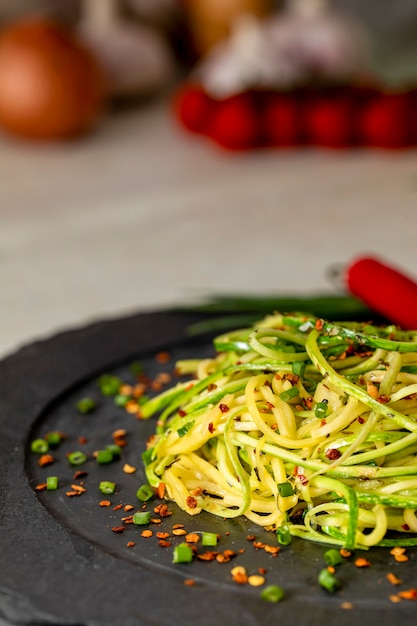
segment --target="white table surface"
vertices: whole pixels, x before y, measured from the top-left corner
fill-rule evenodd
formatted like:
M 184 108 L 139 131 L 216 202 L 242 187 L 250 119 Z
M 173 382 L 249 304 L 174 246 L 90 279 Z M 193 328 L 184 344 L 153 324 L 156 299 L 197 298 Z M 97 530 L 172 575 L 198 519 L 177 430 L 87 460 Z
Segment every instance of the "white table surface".
M 205 141 L 182 132 L 176 125 L 165 102 L 143 108 L 110 116 L 96 133 L 82 141 L 61 145 L 33 145 L 0 137 L 0 358 L 30 342 L 95 321 L 192 300 L 211 292 L 234 293 L 238 292 L 296 294 L 336 291 L 326 275 L 330 265 L 344 265 L 362 253 L 378 254 L 417 279 L 417 152 L 342 152 L 321 150 L 269 151 L 236 155 L 223 152 Z

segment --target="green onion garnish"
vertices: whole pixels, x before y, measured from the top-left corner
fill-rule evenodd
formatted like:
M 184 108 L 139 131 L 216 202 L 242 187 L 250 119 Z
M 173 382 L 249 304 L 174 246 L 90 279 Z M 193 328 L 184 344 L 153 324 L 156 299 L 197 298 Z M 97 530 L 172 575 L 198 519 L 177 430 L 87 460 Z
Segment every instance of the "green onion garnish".
M 280 399 L 286 402 L 287 402 L 296 397 L 299 396 L 300 391 L 299 390 L 296 386 L 294 386 L 289 389 L 280 393 L 279 395 Z
M 294 495 L 294 491 L 292 486 L 290 482 L 286 482 L 280 483 L 277 485 L 279 494 L 281 497 L 288 497 Z
M 175 563 L 188 563 L 192 561 L 193 557 L 193 550 L 189 545 L 185 543 L 181 543 L 174 547 L 173 553 L 173 557 L 172 562 Z
M 56 476 L 48 476 L 46 480 L 46 489 L 49 490 L 57 490 L 58 488 L 58 477 Z
M 343 558 L 338 550 L 334 549 L 329 549 L 329 550 L 325 552 L 324 557 L 325 562 L 330 566 L 334 566 L 339 564 L 343 562 Z
M 107 495 L 112 494 L 114 494 L 116 489 L 116 485 L 114 482 L 108 481 L 101 481 L 99 484 L 99 489 L 102 493 Z
M 317 418 L 322 419 L 326 418 L 328 411 L 328 402 L 325 400 L 322 401 L 317 403 L 316 407 L 315 408 L 314 413 Z
M 290 532 L 289 527 L 288 525 L 284 523 L 279 526 L 276 531 L 278 543 L 281 545 L 290 545 L 292 541 L 291 533 Z
M 138 499 L 144 502 L 149 500 L 154 496 L 154 492 L 151 486 L 147 484 L 144 484 L 137 490 L 136 495 Z
M 326 568 L 321 570 L 318 579 L 319 584 L 330 593 L 333 593 L 338 590 L 341 586 L 340 581 Z
M 63 438 L 62 434 L 61 433 L 57 431 L 53 431 L 46 434 L 44 438 L 48 443 L 50 447 L 54 447 L 58 446 L 61 442 Z
M 151 512 L 147 511 L 139 511 L 141 512 L 136 512 L 133 516 L 133 524 L 138 525 L 145 525 L 149 523 L 151 518 Z
M 131 396 L 127 395 L 125 395 L 117 394 L 116 396 L 115 394 L 114 401 L 115 405 L 121 407 L 125 407 L 130 400 L 131 400 Z
M 292 373 L 297 376 L 302 377 L 304 374 L 306 365 L 305 362 L 301 361 L 296 361 L 292 363 Z
M 108 449 L 102 449 L 97 452 L 96 456 L 96 460 L 98 464 L 107 464 L 112 462 L 113 460 L 113 453 Z
M 80 465 L 84 463 L 87 459 L 87 458 L 86 454 L 81 451 L 75 451 L 70 453 L 69 453 L 67 457 L 70 464 L 74 466 Z
M 95 409 L 96 405 L 95 401 L 90 398 L 86 397 L 81 399 L 77 402 L 76 407 L 79 413 L 83 414 L 87 414 L 91 412 Z
M 34 453 L 39 454 L 43 454 L 49 451 L 49 446 L 48 442 L 44 439 L 38 438 L 40 439 L 36 439 L 31 442 L 31 451 Z
M 99 377 L 98 383 L 101 393 L 106 396 L 113 396 L 117 395 L 121 385 L 122 381 L 118 377 L 111 375 L 106 374 Z
M 284 590 L 280 587 L 276 585 L 269 585 L 263 589 L 260 595 L 262 600 L 270 602 L 277 603 L 283 600 L 285 596 Z
M 210 547 L 216 546 L 218 542 L 218 536 L 216 533 L 204 532 L 202 534 L 202 540 L 201 542 L 203 546 Z

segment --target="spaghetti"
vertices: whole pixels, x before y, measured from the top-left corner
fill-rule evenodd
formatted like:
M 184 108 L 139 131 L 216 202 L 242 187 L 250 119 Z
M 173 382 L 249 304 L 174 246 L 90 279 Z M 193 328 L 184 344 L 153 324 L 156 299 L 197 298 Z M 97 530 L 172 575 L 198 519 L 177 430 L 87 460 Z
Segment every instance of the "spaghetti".
M 338 325 L 299 314 L 277 314 L 267 317 L 252 327 L 221 335 L 214 340 L 215 355 L 208 359 L 177 362 L 178 371 L 192 377 L 148 401 L 142 408 L 143 419 L 158 414 L 157 428 L 144 456 L 148 481 L 154 487 L 164 482 L 168 497 L 191 516 L 205 511 L 223 518 L 245 517 L 258 525 L 314 541 L 352 548 L 417 545 L 417 331 L 403 331 L 393 326 L 377 327 L 367 324 L 348 322 Z

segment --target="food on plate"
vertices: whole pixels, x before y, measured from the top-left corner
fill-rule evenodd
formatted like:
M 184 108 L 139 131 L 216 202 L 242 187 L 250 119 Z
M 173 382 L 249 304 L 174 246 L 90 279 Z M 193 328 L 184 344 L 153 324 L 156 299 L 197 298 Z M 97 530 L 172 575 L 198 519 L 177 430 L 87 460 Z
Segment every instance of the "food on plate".
M 278 540 L 288 544 L 293 536 L 350 549 L 374 546 L 406 546 L 417 545 L 417 370 L 417 331 L 406 331 L 391 325 L 377 327 L 369 323 L 347 322 L 334 324 L 309 315 L 276 313 L 268 316 L 251 327 L 229 332 L 214 339 L 215 356 L 208 358 L 179 361 L 176 370 L 187 378 L 149 400 L 141 408 L 142 419 L 158 415 L 157 427 L 143 456 L 150 485 L 155 488 L 164 483 L 166 496 L 192 516 L 204 511 L 225 519 L 243 516 L 252 522 L 277 532 Z

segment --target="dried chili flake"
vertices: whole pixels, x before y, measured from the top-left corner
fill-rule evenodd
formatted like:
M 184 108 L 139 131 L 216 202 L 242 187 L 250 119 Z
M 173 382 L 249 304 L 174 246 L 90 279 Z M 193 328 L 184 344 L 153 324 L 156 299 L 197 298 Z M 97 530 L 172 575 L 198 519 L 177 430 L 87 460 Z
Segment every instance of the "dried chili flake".
M 71 497 L 80 496 L 80 492 L 74 490 L 72 491 L 67 491 L 66 494 L 67 497 Z
M 188 496 L 186 500 L 186 505 L 191 509 L 193 509 L 197 507 L 197 500 L 192 496 Z
M 123 507 L 124 511 L 128 512 L 129 511 L 133 510 L 135 507 L 132 505 L 128 504 Z
M 168 539 L 170 535 L 170 533 L 168 532 L 159 531 L 156 533 L 156 537 L 159 539 Z
M 137 468 L 129 464 L 125 463 L 123 467 L 123 472 L 127 474 L 132 474 L 136 472 L 137 470 Z
M 102 507 L 107 507 L 111 506 L 111 502 L 108 500 L 102 500 L 99 502 L 99 506 Z
M 178 536 L 182 536 L 187 535 L 187 531 L 183 528 L 173 528 L 172 533 L 173 535 Z
M 351 555 L 351 551 L 350 551 L 345 548 L 341 548 L 339 552 L 340 552 L 341 556 L 345 558 L 349 558 Z
M 88 476 L 88 472 L 87 472 L 83 470 L 79 470 L 74 473 L 73 478 L 74 480 L 78 480 L 87 476 Z
M 74 484 L 70 487 L 75 491 L 76 491 L 81 494 L 87 491 L 86 490 L 86 489 L 80 485 Z
M 166 486 L 165 483 L 161 482 L 160 482 L 157 487 L 156 490 L 156 494 L 158 498 L 162 499 L 165 495 L 166 490 Z
M 184 585 L 187 586 L 195 586 L 196 582 L 194 579 L 185 579 L 184 581 Z
M 122 525 L 120 526 L 115 526 L 110 529 L 115 533 L 120 534 L 124 532 L 125 528 L 126 527 Z
M 370 561 L 362 557 L 360 557 L 356 559 L 354 563 L 357 568 L 363 568 L 368 567 L 371 565 Z
M 163 548 L 166 548 L 171 547 L 172 543 L 171 541 L 166 541 L 168 540 L 161 539 L 160 541 L 159 539 L 158 545 Z
M 273 556 L 277 556 L 280 550 L 280 547 L 278 546 L 274 546 L 266 544 L 264 548 L 265 552 L 266 552 L 273 555 Z
M 181 417 L 185 417 L 187 415 L 186 411 L 185 411 L 181 409 L 179 410 L 178 411 L 178 415 Z
M 229 405 L 223 404 L 225 403 L 220 403 L 219 406 L 220 411 L 223 413 L 225 413 L 229 411 L 230 410 L 228 406 Z
M 217 389 L 217 385 L 214 383 L 210 383 L 207 388 L 207 391 L 210 392 L 211 392 Z
M 208 429 L 211 434 L 214 432 L 215 428 L 213 422 L 210 422 L 208 425 Z
M 116 511 L 121 509 L 122 507 L 123 509 L 123 504 L 120 503 L 118 504 L 113 507 L 113 511 Z
M 393 585 L 398 585 L 402 584 L 403 581 L 397 577 L 394 573 L 391 572 L 386 575 L 387 580 Z
M 417 599 L 417 589 L 415 588 L 410 588 L 409 590 L 405 590 L 398 593 L 398 596 L 403 599 L 416 601 Z
M 159 518 L 151 518 L 150 521 L 152 523 L 158 525 L 162 523 L 162 520 Z
M 130 524 L 133 523 L 133 515 L 131 515 L 121 518 L 121 521 L 126 524 Z
M 141 532 L 141 536 L 145 538 L 149 538 L 153 536 L 153 531 L 148 529 L 146 529 Z
M 381 394 L 375 399 L 381 404 L 387 404 L 390 400 L 390 396 L 389 396 L 386 394 Z
M 216 556 L 220 553 L 213 551 L 208 551 L 201 553 L 197 554 L 197 559 L 203 561 L 212 561 L 216 559 Z
M 44 467 L 52 464 L 53 462 L 54 464 L 54 457 L 50 454 L 42 454 L 38 461 L 39 466 Z
M 315 328 L 317 331 L 321 331 L 322 330 L 324 325 L 324 321 L 321 319 L 317 319 L 315 323 Z
M 127 547 L 131 548 L 135 546 L 137 544 L 133 541 L 130 541 L 126 543 Z
M 36 484 L 35 489 L 37 491 L 43 491 L 47 489 L 47 483 L 41 483 L 37 485 Z
M 325 456 L 330 460 L 335 460 L 341 457 L 341 453 L 338 449 L 334 448 L 331 448 L 326 451 Z
M 84 436 L 80 436 L 79 438 L 78 436 L 78 443 L 81 445 L 86 445 L 88 443 L 88 439 L 85 437 Z
M 156 362 L 160 363 L 161 364 L 165 364 L 169 362 L 171 358 L 170 354 L 167 352 L 163 351 L 156 353 L 155 358 Z
M 248 576 L 246 570 L 243 566 L 236 566 L 231 570 L 231 574 L 234 582 L 238 584 L 246 584 L 248 581 Z
M 200 536 L 196 533 L 188 533 L 185 537 L 185 541 L 188 543 L 198 543 L 200 539 Z

